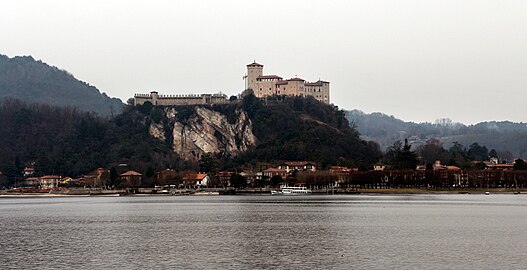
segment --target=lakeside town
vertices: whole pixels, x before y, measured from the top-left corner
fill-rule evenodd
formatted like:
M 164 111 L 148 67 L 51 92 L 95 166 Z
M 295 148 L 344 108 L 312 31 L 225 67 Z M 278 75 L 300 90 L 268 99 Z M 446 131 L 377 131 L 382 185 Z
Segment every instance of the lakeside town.
M 402 192 L 412 190 L 416 192 L 437 191 L 494 190 L 517 192 L 527 187 L 527 171 L 515 169 L 516 164 L 500 164 L 494 160 L 477 163 L 482 169 L 462 169 L 458 167 L 442 165 L 440 161 L 436 161 L 432 166 L 419 165 L 413 170 L 392 169 L 390 164 L 377 163 L 368 171 L 342 166 L 330 166 L 321 169 L 315 162 L 305 161 L 286 161 L 274 166 L 270 164 L 259 164 L 268 168 L 260 170 L 220 171 L 213 173 L 204 173 L 166 169 L 147 174 L 128 169 L 126 164 L 122 164 L 117 168 L 98 168 L 91 173 L 77 178 L 57 175 L 37 175 L 32 167 L 25 167 L 21 178 L 16 180 L 13 186 L 5 186 L 0 194 L 40 194 L 44 193 L 68 195 L 141 194 L 162 194 L 179 195 L 202 194 L 267 193 L 283 185 L 307 187 L 315 193 L 331 194 L 348 193 L 358 193 L 362 190 L 373 192 Z M 6 183 L 5 178 L 0 172 L 0 183 Z

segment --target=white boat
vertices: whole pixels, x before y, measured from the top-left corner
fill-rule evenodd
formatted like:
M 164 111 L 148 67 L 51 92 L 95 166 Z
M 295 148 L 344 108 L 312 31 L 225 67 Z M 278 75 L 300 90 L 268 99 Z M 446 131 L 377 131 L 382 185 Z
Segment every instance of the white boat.
M 274 191 L 276 190 L 271 191 L 271 195 L 305 195 L 313 193 L 311 191 L 305 187 L 293 187 L 285 185 L 284 185 L 280 187 L 280 191 Z

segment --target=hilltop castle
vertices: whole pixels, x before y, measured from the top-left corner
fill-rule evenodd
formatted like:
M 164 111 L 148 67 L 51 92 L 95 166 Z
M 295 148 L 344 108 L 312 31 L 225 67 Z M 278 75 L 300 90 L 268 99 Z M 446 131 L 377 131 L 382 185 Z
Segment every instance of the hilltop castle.
M 247 75 L 244 77 L 246 85 L 246 89 L 252 89 L 256 97 L 262 98 L 263 97 L 275 95 L 302 96 L 311 96 L 318 100 L 327 104 L 330 104 L 329 82 L 319 80 L 315 82 L 309 82 L 297 77 L 286 80 L 279 76 L 275 75 L 263 75 L 263 65 L 255 62 L 247 65 Z
M 263 75 L 263 65 L 254 62 L 247 65 L 247 75 L 244 77 L 246 85 L 245 89 L 252 89 L 255 96 L 261 98 L 274 95 L 303 96 L 311 96 L 318 100 L 327 104 L 330 104 L 329 82 L 319 80 L 315 82 L 308 82 L 297 77 L 286 80 L 276 75 Z M 134 105 L 141 105 L 148 101 L 155 106 L 192 105 L 215 104 L 223 104 L 228 102 L 227 96 L 221 93 L 217 94 L 185 95 L 159 95 L 157 91 L 153 91 L 149 94 L 134 94 Z

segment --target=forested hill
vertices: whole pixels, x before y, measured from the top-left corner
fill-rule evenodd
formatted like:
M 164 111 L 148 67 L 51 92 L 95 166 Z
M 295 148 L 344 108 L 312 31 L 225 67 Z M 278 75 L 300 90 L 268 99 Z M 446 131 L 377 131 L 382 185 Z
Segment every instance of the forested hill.
M 124 106 L 123 102 L 119 99 L 110 97 L 105 94 L 100 92 L 97 88 L 79 80 L 69 73 L 56 67 L 50 66 L 41 61 L 37 61 L 30 56 L 18 56 L 10 58 L 4 55 L 0 55 L 0 99 L 7 97 L 15 98 L 26 102 L 46 104 L 56 106 L 68 106 L 77 108 L 83 111 L 94 112 L 101 116 L 108 116 L 115 115 L 121 112 Z
M 374 113 L 368 114 L 358 110 L 346 111 L 347 119 L 356 126 L 363 139 L 377 141 L 383 150 L 398 140 L 403 140 L 407 138 L 416 146 L 424 143 L 427 139 L 434 138 L 439 139 L 447 149 L 456 141 L 465 146 L 467 146 L 475 142 L 486 146 L 490 149 L 495 149 L 507 155 L 511 154 L 515 157 L 522 158 L 527 158 L 527 124 L 504 121 L 498 122 L 494 121 L 488 122 L 483 122 L 473 125 L 466 125 L 459 123 L 455 123 L 448 119 L 442 119 L 438 120 L 433 123 L 420 123 L 406 122 L 391 116 L 381 113 Z
M 34 166 L 38 175 L 55 174 L 74 177 L 89 173 L 99 167 L 107 168 L 127 163 L 129 168 L 150 176 L 153 171 L 169 168 L 181 170 L 192 169 L 208 172 L 202 165 L 203 156 L 199 156 L 200 160 L 188 160 L 175 150 L 184 148 L 184 143 L 190 143 L 209 134 L 217 149 L 210 156 L 216 165 L 215 170 L 236 170 L 247 168 L 259 169 L 255 164 L 262 162 L 277 162 L 289 160 L 305 160 L 312 161 L 323 167 L 330 165 L 369 166 L 381 157 L 376 143 L 361 140 L 356 130 L 349 126 L 343 112 L 334 107 L 309 98 L 295 97 L 263 101 L 249 94 L 243 99 L 231 103 L 211 106 L 179 106 L 169 107 L 153 106 L 149 103 L 137 106 L 127 105 L 121 114 L 109 119 L 100 117 L 68 107 L 64 108 L 38 104 L 29 104 L 8 98 L 0 102 L 0 171 L 11 178 L 20 177 L 25 166 Z M 188 141 L 177 140 L 177 128 L 188 130 L 196 127 L 197 137 L 190 137 Z M 235 156 L 231 150 L 240 148 L 240 154 Z M 256 138 L 248 140 L 249 134 L 253 134 Z M 211 148 L 201 148 L 208 152 Z

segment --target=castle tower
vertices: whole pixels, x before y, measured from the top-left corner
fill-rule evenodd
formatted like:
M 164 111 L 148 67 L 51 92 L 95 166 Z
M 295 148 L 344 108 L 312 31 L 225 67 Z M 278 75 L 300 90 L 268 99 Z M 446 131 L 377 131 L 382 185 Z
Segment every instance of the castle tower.
M 158 105 L 158 98 L 159 96 L 157 91 L 151 91 L 150 95 L 151 97 L 151 102 L 154 106 L 157 105 Z
M 263 65 L 254 62 L 252 63 L 247 65 L 247 75 L 245 76 L 246 84 L 246 89 L 251 89 L 256 92 L 257 88 L 257 79 L 258 77 L 263 75 Z

